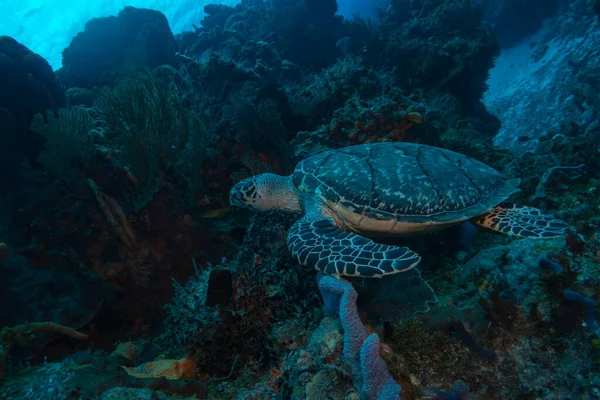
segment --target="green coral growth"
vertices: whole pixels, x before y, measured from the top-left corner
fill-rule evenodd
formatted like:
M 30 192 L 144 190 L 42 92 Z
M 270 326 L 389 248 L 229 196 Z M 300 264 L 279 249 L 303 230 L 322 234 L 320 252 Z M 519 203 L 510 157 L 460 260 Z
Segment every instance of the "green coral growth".
M 95 103 L 95 109 L 104 120 L 107 133 L 120 147 L 119 161 L 131 172 L 135 186 L 128 198 L 131 207 L 137 212 L 149 203 L 162 186 L 166 176 L 178 161 L 183 159 L 184 165 L 201 169 L 200 164 L 204 155 L 206 130 L 201 120 L 192 112 L 186 109 L 176 90 L 164 82 L 154 73 L 147 70 L 133 74 L 122 80 L 113 88 L 104 88 Z M 187 169 L 188 184 L 197 186 L 201 184 L 201 177 Z
M 57 116 L 50 110 L 46 112 L 46 117 L 36 114 L 31 124 L 31 130 L 42 135 L 46 140 L 45 149 L 40 155 L 39 160 L 49 172 L 56 178 L 72 178 L 78 169 L 84 164 L 91 159 L 95 151 L 94 139 L 90 134 L 93 124 L 92 118 L 85 109 L 79 108 L 60 109 Z

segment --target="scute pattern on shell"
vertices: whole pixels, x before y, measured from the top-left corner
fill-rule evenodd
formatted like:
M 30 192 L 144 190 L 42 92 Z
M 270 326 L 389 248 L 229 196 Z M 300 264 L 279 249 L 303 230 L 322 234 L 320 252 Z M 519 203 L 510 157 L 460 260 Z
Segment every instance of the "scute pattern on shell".
M 340 205 L 366 217 L 381 220 L 395 219 L 413 221 L 451 221 L 459 218 L 477 216 L 488 211 L 518 191 L 507 179 L 488 165 L 458 153 L 440 148 L 410 143 L 392 143 L 388 142 L 353 146 L 325 152 L 301 161 L 297 166 L 292 177 L 295 186 L 302 192 L 316 194 L 326 201 Z

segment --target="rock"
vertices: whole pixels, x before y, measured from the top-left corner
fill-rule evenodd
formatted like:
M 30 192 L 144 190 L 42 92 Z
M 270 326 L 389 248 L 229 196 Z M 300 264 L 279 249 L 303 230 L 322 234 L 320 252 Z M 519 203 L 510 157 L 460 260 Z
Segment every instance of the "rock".
M 474 282 L 478 282 L 482 279 L 489 282 L 491 286 L 500 288 L 500 297 L 516 305 L 523 311 L 528 314 L 532 306 L 542 298 L 546 296 L 542 280 L 542 271 L 538 264 L 540 258 L 553 253 L 564 246 L 564 237 L 548 239 L 525 238 L 516 240 L 505 246 L 499 246 L 487 249 L 479 253 L 463 266 L 460 280 L 462 284 L 472 283 L 471 290 L 477 289 L 481 291 Z
M 530 151 L 543 152 L 537 148 L 540 138 L 550 132 L 566 133 L 565 126 L 572 121 L 583 128 L 579 135 L 595 135 L 600 123 L 600 105 L 597 94 L 599 60 L 597 46 L 600 36 L 599 21 L 585 0 L 577 0 L 562 5 L 560 11 L 537 32 L 502 53 L 491 70 L 488 82 L 489 89 L 484 96 L 483 101 L 490 112 L 500 118 L 502 124 L 494 144 L 520 154 Z
M 3 156 L 4 151 L 11 154 L 9 162 L 18 163 L 16 152 L 20 152 L 34 162 L 43 147 L 44 139 L 39 135 L 34 133 L 29 129 L 33 116 L 38 113 L 44 113 L 48 110 L 56 110 L 65 104 L 65 98 L 64 93 L 50 66 L 46 60 L 9 36 L 0 36 L 0 155 L 2 159 L 0 163 L 3 165 L 8 163 Z
M 109 84 L 133 71 L 146 67 L 154 67 L 170 63 L 174 56 L 176 45 L 166 17 L 159 11 L 126 7 L 116 16 L 93 19 L 86 24 L 84 31 L 77 34 L 73 39 L 71 43 L 63 52 L 63 67 L 56 72 L 62 83 L 69 87 L 91 88 Z
M 465 284 L 477 277 L 485 276 L 491 272 L 502 267 L 505 263 L 505 258 L 510 250 L 508 246 L 499 246 L 484 250 L 478 253 L 463 266 L 461 270 L 461 284 Z

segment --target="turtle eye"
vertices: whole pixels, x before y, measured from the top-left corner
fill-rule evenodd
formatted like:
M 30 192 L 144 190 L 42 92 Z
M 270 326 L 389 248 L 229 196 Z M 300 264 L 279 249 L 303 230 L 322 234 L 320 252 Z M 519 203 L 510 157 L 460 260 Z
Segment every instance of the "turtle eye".
M 254 182 L 250 180 L 248 181 L 243 182 L 240 188 L 240 191 L 242 191 L 245 193 L 252 192 L 250 191 L 256 190 L 255 187 Z

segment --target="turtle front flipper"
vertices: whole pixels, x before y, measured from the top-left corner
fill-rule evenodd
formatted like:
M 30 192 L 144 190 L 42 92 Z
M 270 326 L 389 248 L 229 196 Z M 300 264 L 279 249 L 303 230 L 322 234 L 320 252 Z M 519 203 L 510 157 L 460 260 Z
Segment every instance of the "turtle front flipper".
M 408 248 L 375 243 L 371 240 L 340 228 L 331 217 L 324 217 L 318 220 L 305 217 L 294 224 L 290 229 L 287 236 L 287 241 L 290 251 L 300 264 L 314 268 L 328 275 L 349 276 L 356 276 L 374 278 L 409 270 L 418 264 L 422 258 Z
M 488 213 L 482 216 L 476 221 L 478 225 L 499 232 L 514 236 L 526 237 L 549 238 L 559 236 L 565 234 L 567 226 L 565 223 L 549 215 L 538 209 L 531 207 L 514 205 L 510 207 L 498 206 Z

